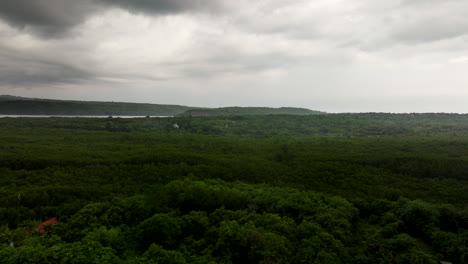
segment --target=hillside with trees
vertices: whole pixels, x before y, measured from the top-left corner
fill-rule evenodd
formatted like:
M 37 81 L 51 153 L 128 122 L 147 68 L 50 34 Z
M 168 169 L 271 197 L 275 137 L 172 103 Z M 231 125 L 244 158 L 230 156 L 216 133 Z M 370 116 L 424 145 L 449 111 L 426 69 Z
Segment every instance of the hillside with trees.
M 188 110 L 181 114 L 181 116 L 205 116 L 203 117 L 212 116 L 227 116 L 250 115 L 308 115 L 325 114 L 324 112 L 316 111 L 308 109 L 302 108 L 283 107 L 279 108 L 261 107 L 221 107 L 223 108 L 208 109 L 204 108 L 196 109 L 192 109 Z
M 45 99 L 39 99 L 19 97 L 9 96 L 0 96 L 0 114 L 7 115 L 103 115 L 107 116 L 111 115 L 146 116 L 172 116 L 180 114 L 190 109 L 190 107 L 177 105 L 140 104 L 140 103 L 106 102 L 80 101 L 55 100 Z
M 82 101 L 58 100 L 29 98 L 5 95 L 0 95 L 0 115 L 55 115 L 110 116 L 209 116 L 244 115 L 273 115 L 281 114 L 302 115 L 323 114 L 323 112 L 315 111 L 303 108 L 293 108 L 287 107 L 279 108 L 257 107 L 236 107 L 214 108 L 197 108 L 186 106 L 136 103 L 114 102 Z

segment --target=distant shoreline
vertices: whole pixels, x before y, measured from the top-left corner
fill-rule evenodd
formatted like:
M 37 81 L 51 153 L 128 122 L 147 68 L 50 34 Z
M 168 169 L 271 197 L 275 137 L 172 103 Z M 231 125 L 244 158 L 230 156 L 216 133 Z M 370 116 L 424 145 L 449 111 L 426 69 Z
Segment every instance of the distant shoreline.
M 112 115 L 4 115 L 0 114 L 0 118 L 144 118 L 148 117 L 153 118 L 168 118 L 173 116 L 132 116 Z

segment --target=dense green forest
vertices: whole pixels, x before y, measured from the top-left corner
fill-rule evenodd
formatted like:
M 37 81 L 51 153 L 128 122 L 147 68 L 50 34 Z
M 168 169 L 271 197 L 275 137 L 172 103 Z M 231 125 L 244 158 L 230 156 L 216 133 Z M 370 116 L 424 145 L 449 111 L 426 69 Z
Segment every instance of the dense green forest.
M 124 119 L 36 118 L 1 118 L 0 123 L 0 234 L 3 243 L 14 242 L 15 246 L 0 246 L 0 263 L 370 263 L 437 263 L 442 260 L 454 263 L 466 263 L 467 241 L 468 115 L 452 114 L 369 114 L 227 116 Z M 39 232 L 36 224 L 57 216 L 59 222 Z

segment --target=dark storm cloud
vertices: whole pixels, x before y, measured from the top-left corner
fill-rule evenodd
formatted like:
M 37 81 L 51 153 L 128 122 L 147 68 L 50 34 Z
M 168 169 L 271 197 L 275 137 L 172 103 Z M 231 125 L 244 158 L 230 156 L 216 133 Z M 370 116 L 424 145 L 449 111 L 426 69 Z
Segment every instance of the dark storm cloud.
M 205 11 L 218 10 L 221 6 L 220 1 L 206 0 L 192 0 L 188 1 L 184 0 L 2 0 L 0 3 L 0 17 L 11 25 L 21 29 L 24 29 L 43 37 L 59 37 L 65 34 L 72 28 L 81 23 L 90 15 L 108 8 L 119 7 L 132 12 L 154 14 L 166 14 L 193 11 Z
M 221 2 L 217 0 L 96 0 L 107 4 L 111 6 L 118 6 L 124 9 L 137 12 L 159 14 L 165 14 L 185 12 L 196 11 L 213 11 L 220 10 L 222 6 Z
M 57 62 L 50 60 L 38 58 L 31 58 L 30 56 L 26 56 L 4 52 L 0 52 L 0 85 L 15 86 L 26 86 L 46 84 L 59 84 L 76 83 L 94 79 L 94 74 L 85 70 L 69 64 Z
M 54 37 L 59 36 L 65 33 L 72 27 L 80 23 L 90 14 L 99 9 L 99 7 L 93 4 L 92 0 L 81 0 L 77 1 L 73 0 L 2 0 L 0 3 L 0 18 L 2 18 L 10 24 L 18 28 L 25 29 L 46 37 Z

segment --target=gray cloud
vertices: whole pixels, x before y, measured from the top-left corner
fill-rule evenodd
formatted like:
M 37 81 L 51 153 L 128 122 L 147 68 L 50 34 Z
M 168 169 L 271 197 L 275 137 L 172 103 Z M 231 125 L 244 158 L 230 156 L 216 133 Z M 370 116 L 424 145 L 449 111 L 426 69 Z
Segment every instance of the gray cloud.
M 246 11 L 232 10 L 233 4 L 226 0 L 70 0 L 5 0 L 0 2 L 0 16 L 11 25 L 46 38 L 53 37 L 62 37 L 67 34 L 69 30 L 80 24 L 89 16 L 110 8 L 120 8 L 135 13 L 141 13 L 151 15 L 162 15 L 192 12 L 208 12 L 217 13 L 228 10 L 229 5 L 233 12 L 230 19 L 246 30 L 263 34 L 281 34 L 289 38 L 306 39 L 317 39 L 338 38 L 341 43 L 354 43 L 358 46 L 387 46 L 396 44 L 395 40 L 405 43 L 422 43 L 436 41 L 468 34 L 468 2 L 453 0 L 405 0 L 393 5 L 391 0 L 386 2 L 391 8 L 379 8 L 371 4 L 363 4 L 359 7 L 343 9 L 332 9 L 332 4 L 322 8 L 311 9 L 310 12 L 304 12 L 305 1 L 291 2 L 279 0 L 264 1 L 241 7 L 250 9 Z M 377 30 L 370 25 L 380 25 L 379 31 L 372 34 L 387 34 L 386 38 L 355 40 L 361 37 L 367 38 L 370 32 L 365 30 Z M 364 24 L 350 22 L 353 18 L 365 17 Z M 347 22 L 344 18 L 351 19 Z
M 323 109 L 333 104 L 322 98 L 335 95 L 361 97 L 370 95 L 381 98 L 385 96 L 466 96 L 468 61 L 468 2 L 460 0 L 375 0 L 330 1 L 326 0 L 258 0 L 0 0 L 0 93 L 27 91 L 23 96 L 36 96 L 41 93 L 54 98 L 72 96 L 94 100 L 101 99 L 145 101 L 155 97 L 161 103 L 200 105 L 258 103 L 282 106 L 285 102 L 313 108 L 316 102 L 324 102 Z M 353 103 L 339 111 L 353 108 Z
M 92 0 L 81 0 L 77 1 L 71 0 L 36 0 L 32 1 L 28 0 L 5 0 L 0 2 L 0 17 L 15 27 L 27 30 L 45 37 L 55 37 L 60 36 L 67 32 L 69 29 L 82 22 L 86 17 L 99 9 L 98 6 L 94 5 Z
M 282 69 L 288 66 L 288 65 L 296 62 L 292 57 L 274 53 L 270 54 L 255 55 L 247 56 L 235 52 L 233 53 L 219 54 L 215 56 L 201 60 L 195 60 L 189 63 L 175 64 L 174 65 L 166 64 L 165 67 L 172 67 L 183 74 L 183 77 L 197 79 L 216 78 L 228 74 L 246 74 L 251 75 L 258 74 L 265 71 L 276 69 Z
M 389 16 L 389 21 L 392 28 L 390 33 L 394 40 L 401 41 L 405 43 L 427 43 L 449 39 L 458 37 L 468 35 L 468 2 L 464 1 L 448 0 L 443 1 L 441 0 L 412 1 L 406 0 Z
M 194 11 L 220 11 L 222 6 L 221 1 L 205 0 L 192 0 L 188 1 L 184 0 L 32 0 L 4 0 L 0 2 L 0 18 L 2 18 L 10 24 L 18 28 L 29 31 L 42 37 L 61 37 L 67 33 L 72 28 L 80 24 L 89 16 L 107 8 L 118 7 L 133 12 L 151 14 L 167 14 Z
M 22 54 L 7 53 L 5 48 L 0 48 L 0 85 L 19 87 L 27 86 L 27 87 L 44 85 L 77 83 L 94 79 L 94 73 L 85 70 L 69 64 L 57 62 L 49 59 L 43 59 Z
M 218 0 L 150 0 L 97 0 L 100 2 L 105 3 L 111 6 L 118 6 L 124 9 L 136 12 L 155 14 L 166 14 L 186 12 L 197 11 L 219 11 L 222 7 L 222 3 Z
M 428 19 L 408 26 L 399 30 L 392 35 L 396 39 L 406 43 L 424 43 L 443 40 L 468 35 L 468 19 L 465 21 L 455 21 L 451 22 L 442 20 L 436 20 Z

